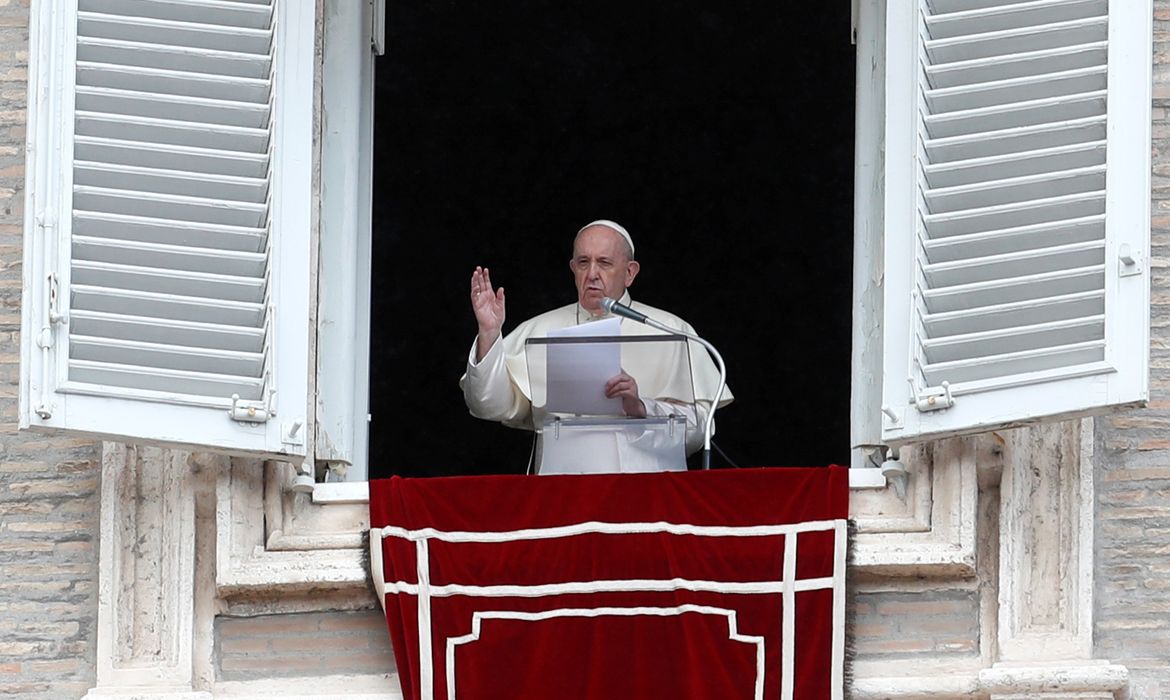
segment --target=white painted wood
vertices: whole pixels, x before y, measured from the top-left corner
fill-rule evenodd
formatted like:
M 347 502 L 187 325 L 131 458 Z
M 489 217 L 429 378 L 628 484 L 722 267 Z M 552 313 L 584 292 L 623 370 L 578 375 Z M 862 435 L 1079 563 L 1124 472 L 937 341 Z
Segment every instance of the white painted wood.
M 371 44 L 373 52 L 377 55 L 384 55 L 386 49 L 385 26 L 385 10 L 386 0 L 369 0 L 370 10 L 372 17 L 372 25 L 370 29 Z
M 853 7 L 856 50 L 856 116 L 855 125 L 853 297 L 851 385 L 851 469 L 862 470 L 873 447 L 881 444 L 881 416 L 883 261 L 882 255 L 883 225 L 883 135 L 885 55 L 885 0 L 855 0 Z M 886 486 L 884 476 L 868 474 L 856 476 L 851 472 L 850 487 Z
M 892 2 L 886 10 L 884 262 L 882 440 L 891 445 L 1054 418 L 1080 416 L 1143 403 L 1148 395 L 1151 8 L 1149 2 L 1108 3 L 1098 0 L 1047 1 L 1023 3 Z
M 313 102 L 315 13 L 312 3 L 74 0 L 32 8 L 35 41 L 54 50 L 31 54 L 33 99 L 29 111 L 28 203 L 22 377 L 22 427 L 273 456 L 303 456 L 307 439 L 291 430 L 308 419 L 310 223 L 312 219 Z M 260 422 L 237 422 L 228 415 L 235 395 L 259 408 Z
M 323 125 L 321 159 L 322 183 L 319 256 L 320 286 L 317 331 L 317 459 L 349 466 L 343 471 L 332 472 L 348 481 L 363 482 L 367 474 L 369 391 L 369 354 L 373 121 L 374 52 L 364 38 L 370 36 L 370 7 L 348 0 L 327 0 L 322 71 Z

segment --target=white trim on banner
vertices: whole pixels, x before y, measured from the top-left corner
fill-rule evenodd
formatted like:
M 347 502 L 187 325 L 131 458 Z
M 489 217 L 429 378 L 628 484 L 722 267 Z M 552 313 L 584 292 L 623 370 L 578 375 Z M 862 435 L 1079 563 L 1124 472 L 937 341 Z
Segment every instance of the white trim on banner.
M 370 556 L 382 581 L 375 583 L 384 607 L 386 594 L 418 596 L 418 629 L 421 699 L 434 700 L 434 645 L 431 615 L 431 599 L 458 596 L 481 598 L 521 597 L 532 598 L 585 593 L 699 591 L 739 595 L 780 594 L 783 600 L 781 626 L 781 698 L 791 700 L 794 696 L 795 636 L 795 601 L 797 592 L 828 589 L 833 590 L 832 675 L 832 700 L 843 699 L 845 584 L 847 523 L 842 519 L 778 525 L 735 526 L 702 526 L 679 523 L 655 522 L 610 523 L 595 521 L 557 527 L 486 532 L 446 531 L 430 528 L 412 530 L 391 526 L 371 529 L 371 547 L 379 552 Z M 785 538 L 781 580 L 749 582 L 696 580 L 683 578 L 603 580 L 521 585 L 505 584 L 487 586 L 452 583 L 435 586 L 430 585 L 429 540 L 453 543 L 498 543 L 563 538 L 591 534 L 623 535 L 651 533 L 708 537 L 758 537 L 781 536 Z M 506 618 L 532 620 L 571 615 L 585 616 L 649 614 L 634 611 L 657 611 L 699 612 L 703 606 L 682 605 L 677 608 L 563 608 L 544 612 L 480 611 L 473 612 L 473 634 L 447 639 L 445 654 L 448 698 L 454 698 L 454 646 L 478 639 L 481 619 Z M 831 530 L 834 536 L 833 573 L 830 577 L 798 579 L 796 573 L 798 534 Z M 418 583 L 385 580 L 381 548 L 387 536 L 415 542 Z M 763 697 L 763 638 L 759 638 L 760 672 L 757 677 L 757 698 Z M 732 628 L 732 640 L 753 641 L 754 637 L 737 638 Z M 704 608 L 710 615 L 724 609 Z M 734 629 L 734 610 L 728 621 Z
M 676 616 L 688 613 L 727 616 L 730 640 L 756 645 L 756 675 L 754 687 L 754 700 L 763 700 L 765 668 L 765 657 L 764 636 L 740 635 L 737 629 L 736 612 L 732 610 L 691 604 L 685 604 L 674 607 L 633 607 L 565 608 L 539 612 L 501 611 L 477 611 L 472 614 L 472 633 L 458 637 L 447 637 L 446 654 L 447 700 L 456 700 L 455 681 L 455 646 L 479 640 L 481 633 L 482 621 L 486 619 L 509 619 L 529 621 L 537 621 L 561 617 L 643 616 Z

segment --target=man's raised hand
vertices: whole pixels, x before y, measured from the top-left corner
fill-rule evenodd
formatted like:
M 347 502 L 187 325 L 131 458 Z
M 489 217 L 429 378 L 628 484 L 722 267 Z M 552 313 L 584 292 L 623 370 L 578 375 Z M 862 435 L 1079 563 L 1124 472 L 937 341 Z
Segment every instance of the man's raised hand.
M 505 296 L 503 287 L 493 290 L 488 269 L 477 266 L 471 275 L 470 296 L 478 327 L 476 361 L 481 360 L 491 348 L 501 331 L 505 318 Z

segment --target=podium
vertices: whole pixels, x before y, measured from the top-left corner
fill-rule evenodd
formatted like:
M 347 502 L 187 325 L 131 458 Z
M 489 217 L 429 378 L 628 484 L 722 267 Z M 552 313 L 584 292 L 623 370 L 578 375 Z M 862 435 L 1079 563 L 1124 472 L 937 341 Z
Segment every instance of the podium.
M 686 471 L 686 431 L 701 429 L 694 421 L 694 386 L 687 337 L 675 334 L 530 338 L 526 342 L 526 354 L 537 438 L 537 474 Z M 621 368 L 634 377 L 644 398 L 667 399 L 680 410 L 636 419 L 622 415 L 621 400 L 604 398 L 604 381 L 611 378 L 597 368 L 616 358 Z M 688 426 L 686 406 L 693 420 Z

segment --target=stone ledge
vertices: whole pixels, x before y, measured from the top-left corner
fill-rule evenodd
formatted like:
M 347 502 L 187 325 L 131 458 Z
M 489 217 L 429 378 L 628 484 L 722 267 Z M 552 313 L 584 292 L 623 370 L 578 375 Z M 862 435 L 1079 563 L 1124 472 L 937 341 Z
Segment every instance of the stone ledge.
M 213 700 L 214 695 L 203 691 L 161 690 L 154 691 L 137 688 L 126 688 L 109 687 L 100 689 L 96 688 L 92 689 L 84 696 L 83 700 Z
M 1050 697 L 1065 700 L 1080 698 L 1127 698 L 1129 675 L 1127 667 L 1100 660 L 1087 660 L 1079 663 L 1047 664 L 1000 664 L 979 670 L 935 669 L 935 674 L 912 676 L 886 676 L 870 675 L 855 678 L 851 684 L 849 696 L 853 700 L 921 700 L 940 698 L 1038 698 Z M 867 662 L 865 672 L 881 671 L 874 662 Z
M 854 679 L 848 696 L 853 700 L 919 700 L 936 699 L 940 697 L 955 698 L 986 698 L 986 693 L 981 691 L 978 676 L 975 672 L 969 672 L 932 676 L 908 677 L 875 677 Z
M 1090 661 L 1078 663 L 1042 664 L 1031 665 L 1019 664 L 999 664 L 979 672 L 980 687 L 994 694 L 1012 694 L 1027 693 L 1033 696 L 1042 697 L 1046 694 L 1058 694 L 1064 698 L 1070 693 L 1084 693 L 1093 694 L 1108 693 L 1118 698 L 1124 698 L 1128 687 L 1129 673 L 1126 667 L 1102 660 Z
M 272 679 L 261 681 L 234 681 L 217 683 L 214 687 L 214 697 L 235 700 L 310 700 L 403 700 L 397 674 L 382 675 L 336 675 L 282 680 Z M 344 688 L 346 692 L 333 691 L 305 693 L 306 681 L 311 681 L 314 687 L 325 689 Z

